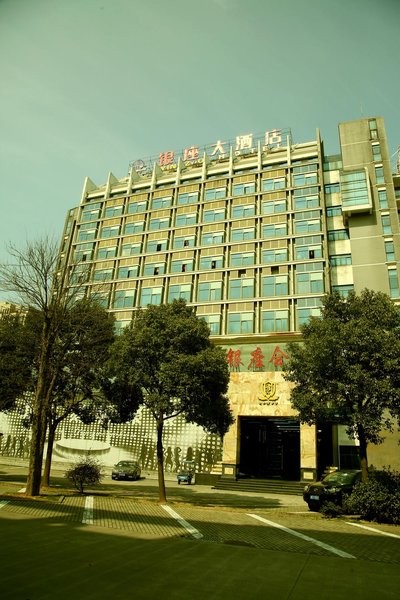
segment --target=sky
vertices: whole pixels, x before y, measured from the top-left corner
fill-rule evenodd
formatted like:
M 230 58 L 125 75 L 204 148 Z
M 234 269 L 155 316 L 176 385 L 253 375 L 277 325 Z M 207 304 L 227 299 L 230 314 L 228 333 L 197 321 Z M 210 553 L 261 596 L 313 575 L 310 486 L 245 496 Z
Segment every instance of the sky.
M 0 0 L 0 263 L 9 261 L 7 247 L 10 243 L 19 248 L 44 237 L 60 238 L 68 209 L 78 206 L 86 175 L 99 185 L 105 182 L 110 171 L 118 178 L 126 177 L 130 161 L 157 155 L 161 152 L 231 140 L 240 135 L 290 127 L 294 144 L 315 139 L 319 127 L 327 153 L 338 153 L 337 123 L 369 116 L 384 116 L 392 156 L 400 143 L 399 82 L 400 0 L 31 0 Z

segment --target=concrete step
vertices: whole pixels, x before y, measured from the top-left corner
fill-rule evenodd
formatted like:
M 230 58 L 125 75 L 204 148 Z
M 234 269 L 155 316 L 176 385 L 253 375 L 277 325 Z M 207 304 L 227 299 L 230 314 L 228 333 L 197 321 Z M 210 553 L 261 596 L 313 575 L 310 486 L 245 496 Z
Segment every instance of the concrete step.
M 252 479 L 240 479 L 236 480 L 224 478 L 220 478 L 214 485 L 214 489 L 233 491 L 237 491 L 272 494 L 302 495 L 304 487 L 303 483 L 296 481 L 270 480 Z

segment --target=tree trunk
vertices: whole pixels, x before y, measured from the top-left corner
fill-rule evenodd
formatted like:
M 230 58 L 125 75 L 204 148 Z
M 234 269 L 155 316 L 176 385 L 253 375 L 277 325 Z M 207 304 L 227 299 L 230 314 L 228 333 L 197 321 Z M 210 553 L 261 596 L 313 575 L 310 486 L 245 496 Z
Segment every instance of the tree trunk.
M 36 496 L 40 494 L 42 470 L 43 455 L 47 424 L 46 411 L 43 405 L 42 399 L 34 400 L 36 405 L 33 412 L 32 429 L 32 436 L 30 448 L 29 468 L 26 486 L 26 495 L 31 496 Z
M 357 433 L 359 441 L 359 452 L 360 460 L 362 475 L 362 482 L 366 482 L 368 478 L 368 471 L 367 448 L 367 442 L 363 425 L 359 424 L 357 426 Z
M 159 498 L 160 502 L 167 502 L 166 493 L 164 473 L 164 464 L 163 445 L 162 441 L 163 429 L 164 421 L 162 416 L 157 419 L 157 456 L 158 474 L 159 494 Z
M 48 436 L 46 456 L 45 463 L 42 480 L 42 485 L 46 487 L 50 487 L 50 476 L 52 457 L 54 443 L 56 431 L 58 425 L 58 421 L 54 423 L 50 423 L 48 431 Z
M 43 326 L 38 374 L 33 410 L 32 433 L 30 452 L 29 469 L 26 487 L 26 495 L 35 496 L 40 495 L 41 478 L 44 447 L 47 425 L 47 410 L 50 393 L 52 385 L 49 373 L 49 360 L 51 345 L 51 324 L 49 319 L 46 319 Z

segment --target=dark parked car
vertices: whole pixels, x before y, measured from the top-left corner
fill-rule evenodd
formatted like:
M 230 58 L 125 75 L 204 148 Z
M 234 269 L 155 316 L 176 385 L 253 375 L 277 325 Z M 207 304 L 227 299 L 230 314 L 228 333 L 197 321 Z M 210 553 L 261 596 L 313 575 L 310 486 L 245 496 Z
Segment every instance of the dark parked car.
M 118 480 L 121 479 L 127 479 L 136 480 L 140 478 L 141 473 L 141 469 L 139 463 L 132 461 L 120 461 L 113 467 L 112 472 L 112 479 Z
M 329 474 L 320 481 L 311 483 L 305 486 L 303 497 L 305 501 L 308 505 L 310 510 L 314 511 L 318 511 L 324 502 L 333 502 L 341 506 L 343 494 L 350 494 L 353 488 L 357 482 L 361 481 L 361 470 L 340 470 Z

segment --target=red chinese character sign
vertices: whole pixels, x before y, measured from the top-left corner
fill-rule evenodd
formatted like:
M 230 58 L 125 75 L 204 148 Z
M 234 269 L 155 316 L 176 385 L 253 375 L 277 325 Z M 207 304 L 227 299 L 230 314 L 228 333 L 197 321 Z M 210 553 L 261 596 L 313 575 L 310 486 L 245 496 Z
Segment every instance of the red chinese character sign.
M 241 360 L 241 350 L 232 350 L 232 348 L 230 348 L 227 353 L 227 361 L 231 371 L 239 371 L 240 369 L 240 365 L 243 365 L 243 362 Z
M 248 370 L 258 371 L 260 370 L 264 370 L 265 366 L 262 360 L 265 356 L 263 355 L 260 347 L 257 347 L 251 354 L 251 359 L 248 365 Z
M 248 362 L 247 367 L 248 371 L 260 372 L 276 370 L 283 370 L 284 366 L 284 361 L 290 357 L 278 346 L 276 346 L 266 366 L 264 363 L 265 356 L 260 346 L 258 346 L 252 351 L 250 351 L 250 357 L 242 358 L 244 353 L 243 349 L 237 349 L 229 348 L 226 355 L 228 365 L 231 371 L 240 371 L 242 366 L 245 370 L 246 368 L 244 361 L 247 358 Z
M 279 368 L 283 369 L 284 365 L 284 359 L 288 359 L 289 358 L 277 345 L 269 361 L 269 363 L 273 363 L 275 369 Z

